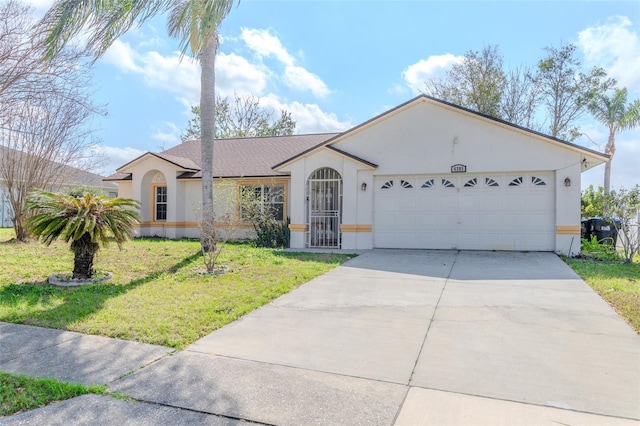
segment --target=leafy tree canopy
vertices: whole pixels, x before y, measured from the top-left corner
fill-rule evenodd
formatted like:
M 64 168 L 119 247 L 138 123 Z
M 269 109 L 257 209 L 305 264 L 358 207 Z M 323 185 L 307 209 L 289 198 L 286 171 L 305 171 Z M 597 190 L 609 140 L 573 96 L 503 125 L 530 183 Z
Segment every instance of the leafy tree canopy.
M 216 125 L 215 134 L 216 138 L 257 137 L 291 135 L 296 131 L 296 122 L 291 118 L 291 114 L 285 110 L 281 110 L 279 119 L 273 119 L 273 111 L 260 105 L 259 99 L 253 95 L 241 95 L 235 94 L 231 102 L 228 97 L 224 98 L 217 97 L 215 107 L 216 117 L 215 121 Z M 192 106 L 191 111 L 194 116 L 189 120 L 187 128 L 181 137 L 182 141 L 200 139 L 201 133 L 201 115 L 199 106 Z

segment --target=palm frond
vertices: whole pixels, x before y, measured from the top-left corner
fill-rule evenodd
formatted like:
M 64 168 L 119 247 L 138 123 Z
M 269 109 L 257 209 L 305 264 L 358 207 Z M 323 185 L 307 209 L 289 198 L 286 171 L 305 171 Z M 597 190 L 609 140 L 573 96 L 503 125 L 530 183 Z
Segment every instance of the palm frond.
M 101 246 L 105 246 L 109 244 L 111 237 L 115 240 L 119 247 L 134 234 L 136 225 L 141 221 L 138 213 L 139 203 L 135 200 L 118 198 L 112 199 L 106 196 L 89 194 L 79 197 L 42 191 L 34 191 L 27 202 L 27 210 L 33 213 L 27 223 L 33 235 L 47 245 L 58 239 L 68 242 L 75 242 L 83 239 Z

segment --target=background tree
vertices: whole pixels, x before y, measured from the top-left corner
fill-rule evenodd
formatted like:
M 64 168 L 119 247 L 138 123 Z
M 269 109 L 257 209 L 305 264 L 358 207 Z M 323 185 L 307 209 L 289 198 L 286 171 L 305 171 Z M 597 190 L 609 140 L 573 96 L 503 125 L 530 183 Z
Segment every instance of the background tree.
M 572 44 L 562 44 L 560 48 L 545 47 L 546 57 L 539 61 L 537 79 L 540 88 L 542 104 L 546 111 L 546 116 L 549 120 L 548 135 L 569 141 L 575 140 L 580 134 L 579 130 L 576 124 L 585 111 L 590 98 L 596 93 L 604 91 L 614 84 L 614 80 L 607 78 L 604 69 L 595 66 L 586 74 L 581 71 L 581 62 L 576 56 L 576 47 Z
M 527 66 L 522 66 L 511 69 L 507 74 L 506 80 L 500 102 L 500 114 L 499 118 L 511 123 L 535 130 L 540 130 L 540 126 L 536 121 L 536 115 L 540 102 L 540 85 L 533 69 Z
M 468 51 L 464 56 L 461 62 L 453 64 L 444 79 L 430 79 L 425 84 L 425 94 L 495 117 L 501 117 L 500 106 L 502 94 L 506 81 L 506 77 L 503 71 L 503 59 L 497 45 L 487 45 L 481 52 L 475 51 Z
M 54 189 L 70 178 L 71 166 L 89 170 L 97 165 L 90 150 L 96 141 L 88 124 L 95 114 L 103 114 L 103 109 L 92 104 L 90 70 L 86 62 L 86 56 L 74 49 L 65 49 L 44 68 L 42 64 L 43 37 L 34 31 L 31 15 L 31 9 L 15 1 L 10 1 L 0 6 L 0 182 L 4 187 L 13 212 L 12 222 L 18 241 L 27 239 L 25 202 L 31 189 Z
M 635 255 L 640 253 L 640 225 L 638 222 L 638 215 L 640 211 L 640 185 L 634 185 L 636 186 L 629 190 L 623 188 L 616 191 L 612 190 L 606 197 L 607 211 L 606 218 L 616 226 L 619 235 L 618 240 L 623 249 L 625 263 L 632 263 Z M 613 218 L 618 219 L 619 222 L 614 221 Z
M 295 132 L 296 122 L 291 118 L 291 114 L 285 110 L 280 110 L 280 117 L 275 121 L 273 117 L 274 111 L 260 106 L 260 99 L 252 95 L 239 95 L 234 92 L 234 98 L 232 103 L 228 98 L 217 97 L 216 104 L 216 138 L 257 137 L 291 135 Z M 187 128 L 181 137 L 182 141 L 200 139 L 201 120 L 200 107 L 192 106 L 191 111 L 194 116 L 189 120 Z
M 201 62 L 201 85 L 200 108 L 203 119 L 201 134 L 202 199 L 203 221 L 208 233 L 214 233 L 213 204 L 213 149 L 215 133 L 215 60 L 218 44 L 218 27 L 231 10 L 235 0 L 157 0 L 153 1 L 133 0 L 113 0 L 106 2 L 98 2 L 91 0 L 57 0 L 42 20 L 42 27 L 47 35 L 47 57 L 54 57 L 68 41 L 84 30 L 87 36 L 87 46 L 96 57 L 102 56 L 115 40 L 131 28 L 134 23 L 140 24 L 149 19 L 162 13 L 169 12 L 168 25 L 169 35 L 180 39 L 182 52 L 189 52 Z
M 586 218 L 591 217 L 604 217 L 604 202 L 605 198 L 604 189 L 601 185 L 596 190 L 592 184 L 582 192 L 581 201 L 581 216 Z
M 135 231 L 135 225 L 139 223 L 140 217 L 136 210 L 139 206 L 137 201 L 130 199 L 112 198 L 102 195 L 87 194 L 78 197 L 41 191 L 33 192 L 27 203 L 27 208 L 34 213 L 28 220 L 28 225 L 32 234 L 48 246 L 58 238 L 72 244 L 70 248 L 74 255 L 73 279 L 89 279 L 93 274 L 93 264 L 95 255 L 101 246 L 107 246 L 112 237 L 121 249 L 123 243 L 131 238 Z
M 611 168 L 611 164 L 616 150 L 615 143 L 615 135 L 620 131 L 632 129 L 640 125 L 640 99 L 627 104 L 627 88 L 616 88 L 609 94 L 606 92 L 596 92 L 590 100 L 588 104 L 588 109 L 596 120 L 608 128 L 609 132 L 608 140 L 604 152 L 610 156 L 609 160 L 605 163 L 604 182 L 604 193 L 608 195 L 610 190 Z

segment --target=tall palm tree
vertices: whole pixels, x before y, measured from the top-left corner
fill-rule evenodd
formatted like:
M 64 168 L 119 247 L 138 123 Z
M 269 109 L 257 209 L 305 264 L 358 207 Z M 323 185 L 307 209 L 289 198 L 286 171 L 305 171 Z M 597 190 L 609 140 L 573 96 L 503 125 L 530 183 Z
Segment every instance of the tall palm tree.
M 162 13 L 168 12 L 168 29 L 169 35 L 180 39 L 183 54 L 189 51 L 201 63 L 201 89 L 200 106 L 202 119 L 201 140 L 203 232 L 209 235 L 214 235 L 213 222 L 213 155 L 215 120 L 215 60 L 218 44 L 218 27 L 238 0 L 108 0 L 104 1 L 88 0 L 56 0 L 41 22 L 41 27 L 46 33 L 46 57 L 51 57 L 59 53 L 68 41 L 84 29 L 87 37 L 87 46 L 97 59 L 104 54 L 114 41 L 126 32 L 135 24 L 140 25 L 147 20 Z
M 605 195 L 609 194 L 610 190 L 611 162 L 616 151 L 615 142 L 616 133 L 620 131 L 632 129 L 640 125 L 640 100 L 627 104 L 627 88 L 617 89 L 616 87 L 610 97 L 605 93 L 597 93 L 589 103 L 588 108 L 594 118 L 609 129 L 609 136 L 605 151 L 610 157 L 605 166 L 604 185 Z
M 27 210 L 34 213 L 27 221 L 27 225 L 33 235 L 49 246 L 57 238 L 71 243 L 70 247 L 74 255 L 73 278 L 83 279 L 92 278 L 94 256 L 101 246 L 107 246 L 112 237 L 120 249 L 125 241 L 129 240 L 135 231 L 135 225 L 139 223 L 138 202 L 131 199 L 117 198 L 113 199 L 103 195 L 97 195 L 89 193 L 76 197 L 69 195 L 39 191 L 35 191 L 27 202 Z

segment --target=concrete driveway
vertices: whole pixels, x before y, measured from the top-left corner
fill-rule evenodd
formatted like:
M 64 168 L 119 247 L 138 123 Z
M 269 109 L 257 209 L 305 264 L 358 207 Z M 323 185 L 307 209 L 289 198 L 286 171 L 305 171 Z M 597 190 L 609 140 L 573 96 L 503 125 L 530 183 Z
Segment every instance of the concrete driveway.
M 375 250 L 366 253 L 206 337 L 180 352 L 113 383 L 111 387 L 139 400 L 268 424 L 623 424 L 640 418 L 640 338 L 620 317 L 555 255 L 546 253 L 475 252 L 399 250 Z

